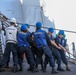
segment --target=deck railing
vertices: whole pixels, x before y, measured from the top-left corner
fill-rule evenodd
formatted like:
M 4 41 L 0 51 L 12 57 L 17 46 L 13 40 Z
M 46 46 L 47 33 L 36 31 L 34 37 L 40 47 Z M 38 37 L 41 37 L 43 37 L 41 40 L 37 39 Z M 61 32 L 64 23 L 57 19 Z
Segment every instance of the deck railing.
M 67 55 L 71 60 L 71 58 L 75 60 L 76 62 L 76 59 L 75 50 L 76 52 L 75 47 L 75 43 L 74 42 L 68 47 L 72 47 L 71 48 L 69 51 L 73 54 L 72 55 L 68 55 L 67 53 Z M 1 23 L 5 25 L 7 27 L 10 25 L 9 20 L 11 19 L 9 19 L 4 15 L 1 13 L 0 14 L 0 19 Z M 72 33 L 76 33 L 75 31 L 63 30 L 66 32 Z M 17 21 L 18 27 L 23 23 L 18 23 Z M 41 27 L 44 29 L 48 29 L 48 27 Z M 31 27 L 35 27 L 35 25 L 30 25 Z M 60 29 L 53 29 L 56 30 L 62 30 Z M 1 44 L 3 43 L 0 44 L 5 46 L 5 44 Z M 0 28 L 0 30 L 1 30 L 1 29 Z

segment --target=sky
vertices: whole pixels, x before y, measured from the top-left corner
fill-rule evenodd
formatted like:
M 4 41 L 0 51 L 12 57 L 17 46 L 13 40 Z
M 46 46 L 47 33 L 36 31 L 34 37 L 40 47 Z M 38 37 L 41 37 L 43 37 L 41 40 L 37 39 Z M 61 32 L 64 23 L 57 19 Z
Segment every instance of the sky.
M 44 13 L 50 20 L 54 20 L 55 24 L 55 28 L 58 29 L 68 30 L 72 31 L 76 31 L 76 0 L 40 0 L 44 8 Z M 65 35 L 66 33 L 66 37 L 68 40 L 68 44 L 71 44 L 72 42 L 76 42 L 76 33 L 70 33 L 66 32 Z
M 43 0 L 44 11 L 45 15 L 49 17 L 50 20 L 54 20 L 56 29 L 61 29 L 65 30 L 76 31 L 76 0 Z M 65 35 L 66 33 L 66 38 L 68 39 L 68 43 L 71 44 L 71 42 L 76 42 L 76 33 L 72 34 L 74 33 L 67 33 L 66 31 Z

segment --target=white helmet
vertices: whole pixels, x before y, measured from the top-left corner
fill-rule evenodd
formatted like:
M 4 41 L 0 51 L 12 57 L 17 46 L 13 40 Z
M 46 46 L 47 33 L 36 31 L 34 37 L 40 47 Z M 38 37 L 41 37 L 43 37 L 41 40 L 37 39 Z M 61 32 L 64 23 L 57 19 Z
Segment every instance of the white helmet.
M 15 24 L 16 28 L 18 25 L 16 22 Z
M 16 23 L 16 19 L 14 17 L 10 19 L 10 22 Z

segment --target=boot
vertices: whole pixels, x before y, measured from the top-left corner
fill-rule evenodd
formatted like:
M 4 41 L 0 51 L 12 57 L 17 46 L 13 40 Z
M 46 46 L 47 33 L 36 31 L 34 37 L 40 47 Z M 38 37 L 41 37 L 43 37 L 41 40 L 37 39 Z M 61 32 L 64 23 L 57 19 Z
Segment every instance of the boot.
M 67 71 L 71 71 L 68 65 L 66 65 L 66 69 Z
M 9 64 L 7 64 L 2 68 L 9 68 Z
M 9 63 L 7 63 L 6 66 L 6 68 L 9 68 Z
M 52 68 L 52 74 L 58 73 L 58 70 L 57 72 L 53 66 Z
M 45 65 L 41 64 L 41 69 L 42 67 L 41 71 L 44 71 L 44 66 Z
M 4 72 L 5 71 L 3 67 L 1 65 L 0 67 L 0 72 Z
M 38 68 L 36 68 L 36 65 L 33 65 L 32 70 L 32 72 L 39 72 Z
M 38 64 L 36 64 L 36 68 L 38 68 Z
M 28 67 L 27 71 L 32 71 L 32 67 L 30 65 L 29 68 Z
M 20 69 L 18 70 L 22 72 L 23 71 L 23 67 L 21 63 L 20 65 L 19 63 Z
M 17 72 L 18 70 L 17 66 L 14 66 L 13 71 L 13 72 Z
M 61 65 L 58 65 L 57 71 L 65 71 L 62 67 L 61 69 Z
M 6 71 L 5 70 L 5 65 L 0 65 L 0 72 Z
M 46 69 L 47 65 L 45 63 L 44 65 L 43 72 L 46 72 Z

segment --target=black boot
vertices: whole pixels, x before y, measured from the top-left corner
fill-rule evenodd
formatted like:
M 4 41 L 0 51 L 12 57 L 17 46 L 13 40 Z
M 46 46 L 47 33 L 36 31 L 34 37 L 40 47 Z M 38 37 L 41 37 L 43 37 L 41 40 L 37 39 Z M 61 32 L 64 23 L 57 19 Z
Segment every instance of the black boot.
M 0 72 L 1 72 L 5 71 L 2 64 L 0 62 Z
M 7 63 L 6 66 L 6 68 L 9 68 L 9 63 Z
M 1 64 L 0 67 L 0 72 L 1 72 L 5 71 L 3 67 L 2 66 Z
M 15 65 L 13 68 L 13 72 L 17 72 L 18 70 L 17 66 Z
M 27 70 L 28 71 L 32 71 L 32 69 L 31 64 Z
M 45 65 L 41 64 L 41 70 L 44 71 L 44 66 Z
M 47 65 L 45 63 L 44 65 L 43 72 L 46 72 Z
M 58 65 L 58 66 L 57 70 L 60 71 L 65 71 L 62 67 L 61 69 L 61 65 Z
M 52 74 L 58 73 L 58 70 L 57 72 L 53 66 L 52 68 Z
M 9 68 L 9 64 L 8 63 L 3 67 L 5 68 Z
M 32 68 L 32 72 L 39 72 L 38 67 L 37 69 L 36 65 L 33 65 Z
M 19 64 L 19 68 L 20 66 L 19 71 L 23 72 L 21 71 L 23 71 L 23 67 L 22 64 Z
M 5 65 L 0 65 L 0 72 L 6 71 L 5 70 Z

